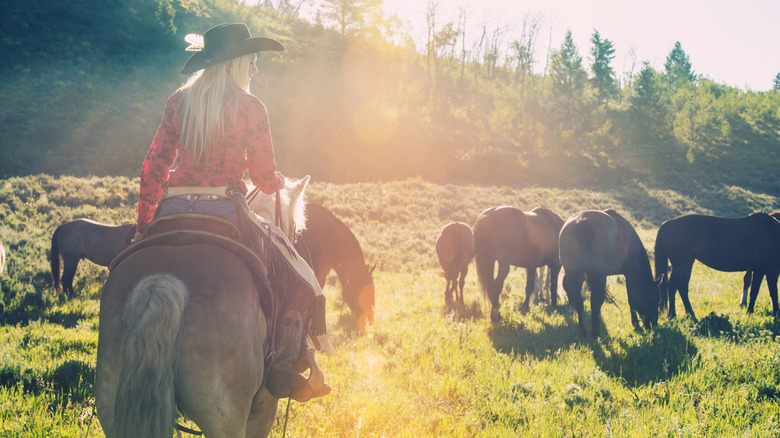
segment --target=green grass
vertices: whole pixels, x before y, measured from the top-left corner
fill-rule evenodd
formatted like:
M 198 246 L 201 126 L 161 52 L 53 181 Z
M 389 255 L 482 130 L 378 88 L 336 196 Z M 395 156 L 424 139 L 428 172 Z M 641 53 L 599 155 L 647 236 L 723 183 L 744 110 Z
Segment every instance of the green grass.
M 678 320 L 660 319 L 660 326 L 650 333 L 637 333 L 631 327 L 624 282 L 620 277 L 610 277 L 607 285 L 616 302 L 603 306 L 603 338 L 595 340 L 578 335 L 576 313 L 569 308 L 562 289 L 559 308 L 533 304 L 528 314 L 520 314 L 526 275 L 518 267 L 511 270 L 501 298 L 502 321 L 494 326 L 488 320 L 489 309 L 479 290 L 473 263 L 465 286 L 465 309 L 451 310 L 444 305 L 444 283 L 432 249 L 438 229 L 454 219 L 470 223 L 486 206 L 508 204 L 527 209 L 543 204 L 566 216 L 580 209 L 613 207 L 629 216 L 649 250 L 660 221 L 689 210 L 727 215 L 730 210 L 710 211 L 697 202 L 705 199 L 716 205 L 719 193 L 706 193 L 696 200 L 674 192 L 659 191 L 646 194 L 645 203 L 628 202 L 635 194 L 633 188 L 612 192 L 533 188 L 442 186 L 411 179 L 403 182 L 339 185 L 312 183 L 309 198 L 326 205 L 351 226 L 371 263 L 380 262 L 376 274 L 376 323 L 367 333 L 355 332 L 333 275 L 327 282 L 329 336 L 318 359 L 333 390 L 330 395 L 305 404 L 291 403 L 286 436 L 309 437 L 659 437 L 780 437 L 780 323 L 772 317 L 766 285 L 761 289 L 753 316 L 739 306 L 743 274 L 717 272 L 695 263 L 689 293 L 699 323 L 687 318 L 677 298 Z M 79 298 L 65 304 L 52 295 L 46 259 L 49 237 L 60 221 L 84 215 L 114 224 L 132 218 L 134 200 L 115 202 L 112 193 L 132 193 L 135 181 L 37 177 L 0 181 L 0 235 L 9 253 L 9 264 L 0 281 L 4 306 L 0 331 L 0 437 L 99 437 L 103 434 L 94 411 L 94 374 L 100 288 L 106 269 L 83 261 L 75 280 Z M 281 437 L 285 417 L 286 400 L 281 402 L 271 437 Z M 767 209 L 777 208 L 777 199 L 768 200 Z M 586 300 L 586 327 L 590 327 L 589 305 Z

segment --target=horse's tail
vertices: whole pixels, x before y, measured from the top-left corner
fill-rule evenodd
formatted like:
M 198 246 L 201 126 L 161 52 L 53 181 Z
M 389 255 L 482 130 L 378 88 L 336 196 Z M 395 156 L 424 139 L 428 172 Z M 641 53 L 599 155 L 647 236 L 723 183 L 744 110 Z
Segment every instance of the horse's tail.
M 58 227 L 53 234 L 51 240 L 50 261 L 51 272 L 55 291 L 58 295 L 62 293 L 62 289 L 60 277 L 60 255 L 58 243 L 58 236 L 62 227 Z
M 667 287 L 668 289 L 668 256 L 663 241 L 662 234 L 664 229 L 662 225 L 659 229 L 656 237 L 654 249 L 655 279 L 658 283 L 660 298 L 659 305 L 664 308 L 667 302 L 668 294 Z
M 180 280 L 168 275 L 156 275 L 143 279 L 131 292 L 124 311 L 124 318 L 127 328 L 120 347 L 121 362 L 124 366 L 120 374 L 115 415 L 115 429 L 120 437 L 131 437 L 170 438 L 176 417 L 174 378 L 182 317 L 188 297 L 188 290 Z
M 478 237 L 478 230 L 476 225 L 475 228 L 475 236 L 474 240 L 475 246 L 474 251 L 474 255 L 478 279 L 483 296 L 490 301 L 493 287 L 495 281 L 494 276 L 495 261 L 494 259 L 485 246 L 485 242 Z

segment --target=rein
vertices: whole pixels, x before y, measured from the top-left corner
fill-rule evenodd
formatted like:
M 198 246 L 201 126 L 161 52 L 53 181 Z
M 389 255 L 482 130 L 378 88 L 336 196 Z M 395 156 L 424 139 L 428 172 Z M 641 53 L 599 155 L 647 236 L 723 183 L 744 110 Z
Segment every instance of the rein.
M 276 191 L 275 210 L 275 215 L 274 222 L 277 227 L 283 230 L 282 226 L 281 199 L 280 195 L 280 191 Z
M 197 436 L 200 436 L 204 434 L 200 431 L 198 431 L 184 427 L 177 423 L 175 423 L 175 427 L 178 431 L 186 433 Z

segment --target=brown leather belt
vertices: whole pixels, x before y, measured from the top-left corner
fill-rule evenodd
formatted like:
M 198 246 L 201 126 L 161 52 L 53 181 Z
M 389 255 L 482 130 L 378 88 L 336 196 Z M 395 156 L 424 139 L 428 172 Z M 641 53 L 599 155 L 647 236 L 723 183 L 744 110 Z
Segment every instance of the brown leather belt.
M 213 187 L 203 186 L 176 186 L 172 187 L 168 187 L 162 195 L 161 199 L 171 198 L 182 199 L 188 202 L 207 201 L 214 201 L 222 199 L 229 199 L 231 195 L 238 193 L 239 191 L 230 187 L 224 186 Z
M 165 199 L 175 198 L 173 199 L 180 199 L 184 200 L 188 202 L 211 201 L 221 200 L 222 199 L 227 199 L 224 197 L 219 195 L 201 194 L 187 194 L 183 195 L 179 195 L 169 196 Z

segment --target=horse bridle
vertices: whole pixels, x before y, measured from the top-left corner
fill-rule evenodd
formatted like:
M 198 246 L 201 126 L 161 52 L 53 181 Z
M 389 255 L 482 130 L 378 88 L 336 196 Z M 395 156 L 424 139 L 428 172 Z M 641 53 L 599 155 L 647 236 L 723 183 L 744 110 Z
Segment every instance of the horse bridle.
M 284 231 L 284 229 L 282 226 L 282 211 L 280 190 L 277 190 L 275 195 L 275 207 L 274 218 L 273 223 L 279 228 Z M 248 205 L 250 204 L 258 194 L 260 191 L 260 187 L 255 187 L 246 197 Z M 293 223 L 293 231 L 292 235 L 295 235 L 295 226 Z

